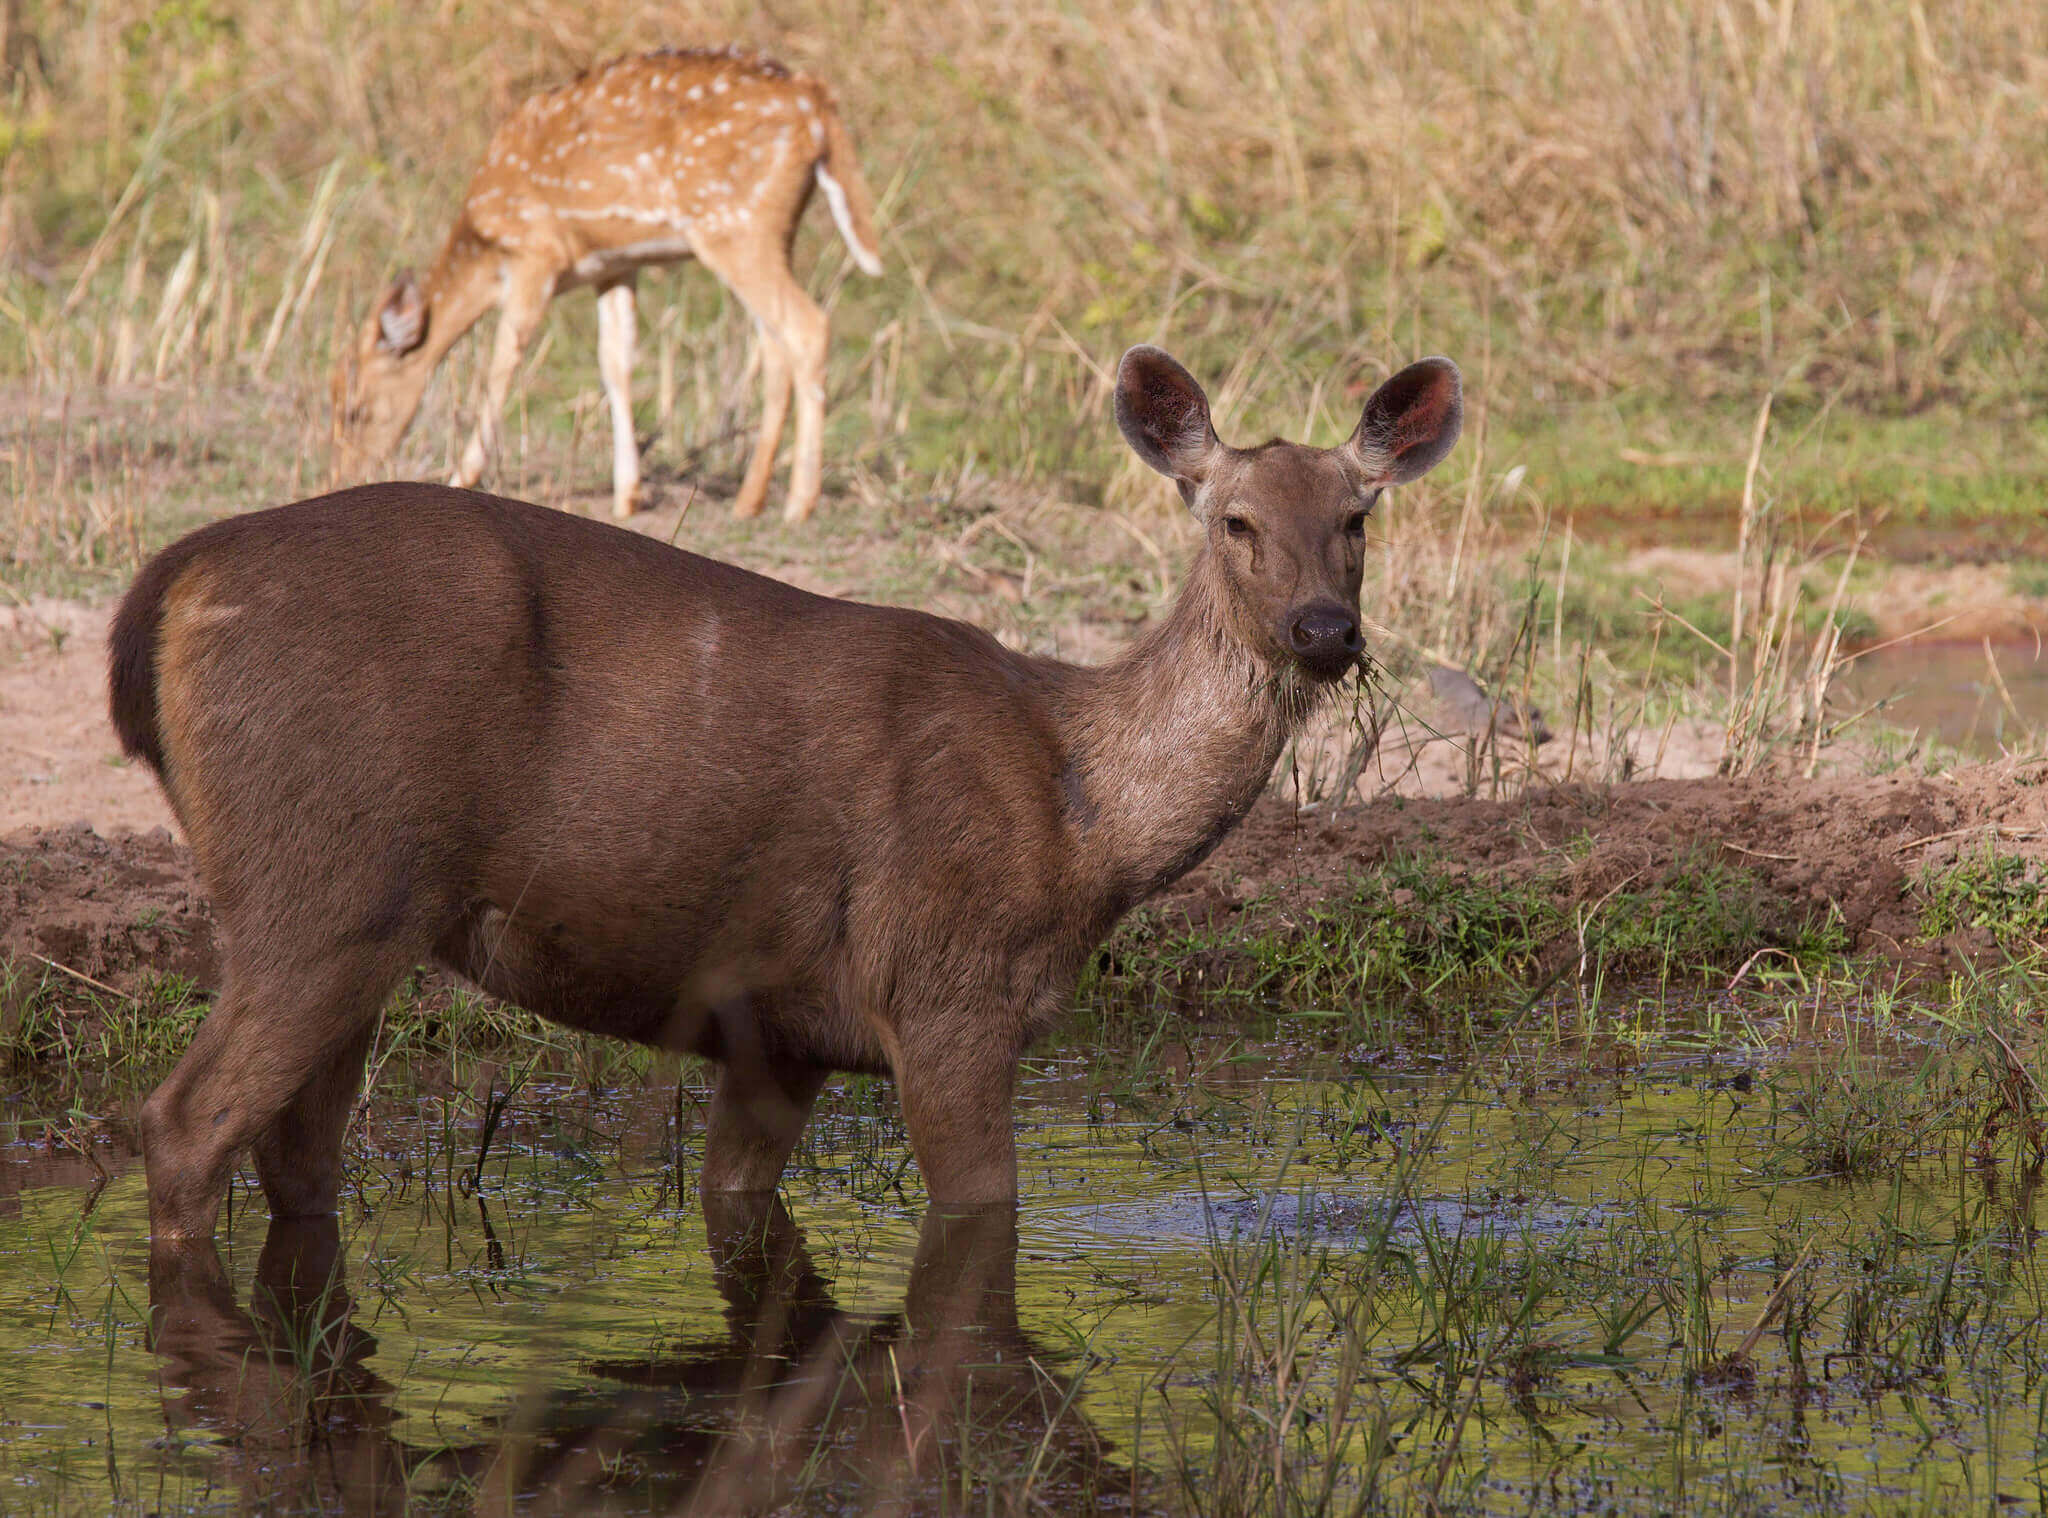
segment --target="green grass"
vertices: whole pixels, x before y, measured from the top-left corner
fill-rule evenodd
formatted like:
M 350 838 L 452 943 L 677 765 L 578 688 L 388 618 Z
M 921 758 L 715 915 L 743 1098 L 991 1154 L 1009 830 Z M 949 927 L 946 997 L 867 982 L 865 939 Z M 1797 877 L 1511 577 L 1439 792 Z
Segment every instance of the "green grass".
M 1968 101 L 2029 100 L 2028 71 L 2047 45 L 2038 16 L 1992 5 L 1811 4 L 1781 13 L 1642 0 L 1602 13 L 1552 0 L 1518 11 L 1470 2 L 1360 21 L 1333 3 L 1167 17 L 1092 0 L 1003 11 L 941 3 L 877 14 L 849 0 L 813 0 L 773 15 L 727 2 L 675 16 L 613 5 L 444 8 L 429 22 L 390 7 L 282 12 L 244 0 L 114 0 L 82 16 L 53 0 L 15 7 L 0 98 L 0 380 L 13 382 L 1 432 L 16 574 L 50 556 L 89 572 L 183 517 L 303 494 L 322 477 L 331 360 L 397 266 L 430 259 L 493 127 L 519 99 L 611 54 L 661 43 L 748 40 L 830 80 L 884 204 L 886 276 L 859 280 L 815 210 L 797 262 L 836 320 L 828 462 L 838 488 L 909 502 L 980 478 L 1123 509 L 1159 494 L 1107 425 L 1103 373 L 1129 342 L 1164 340 L 1211 382 L 1229 441 L 1282 433 L 1328 444 L 1351 429 L 1364 388 L 1398 358 L 1443 350 L 1465 364 L 1490 480 L 1519 469 L 1518 500 L 1585 517 L 1727 519 L 1740 492 L 1757 402 L 1778 398 L 1764 488 L 1819 520 L 1843 508 L 1936 524 L 2028 525 L 2048 472 L 2035 306 L 2048 127 L 2033 109 L 1970 111 Z M 750 322 L 700 269 L 645 280 L 641 420 L 654 470 L 729 485 L 755 405 L 743 372 Z M 548 500 L 598 488 L 604 467 L 590 300 L 572 295 L 549 312 L 546 356 L 522 378 L 499 482 Z M 443 377 L 399 469 L 436 474 L 463 425 L 485 343 L 473 340 Z M 677 405 L 655 416 L 652 373 L 667 354 Z M 110 412 L 139 401 L 154 425 L 145 440 Z
M 1832 905 L 1776 895 L 1751 873 L 1711 860 L 1686 859 L 1657 880 L 1628 881 L 1589 901 L 1572 884 L 1570 848 L 1553 864 L 1528 874 L 1469 869 L 1427 852 L 1398 854 L 1328 890 L 1278 886 L 1204 927 L 1156 907 L 1135 912 L 1093 958 L 1077 995 L 1075 1023 L 1133 1048 L 1155 1039 L 1164 1019 L 1184 1013 L 1252 1028 L 1284 1026 L 1317 1040 L 1395 1044 L 1425 1028 L 1463 1040 L 1529 995 L 1573 999 L 1591 1027 L 1610 1001 L 1621 1027 L 1639 1004 L 1698 1005 L 1740 968 L 1755 986 L 1808 986 L 1894 974 L 1879 961 L 1854 959 L 1850 934 Z M 180 976 L 144 976 L 134 995 L 109 994 L 26 958 L 0 966 L 0 1066 L 33 1080 L 55 1073 L 130 1088 L 161 1076 L 206 1011 L 209 997 Z M 652 1057 L 610 1040 L 574 1034 L 483 995 L 424 976 L 412 978 L 385 1010 L 383 1040 L 396 1056 L 443 1065 L 464 1058 L 565 1061 L 593 1070 Z M 2028 963 L 2048 932 L 2048 894 L 2021 860 L 1982 854 L 1912 881 L 1925 939 L 1978 929 Z
M 2010 952 L 2038 956 L 2048 944 L 2048 885 L 2038 864 L 1997 852 L 1995 846 L 1989 846 L 1946 869 L 1926 874 L 1920 885 L 1925 902 L 1921 915 L 1921 931 L 1930 939 L 1961 931 L 1981 931 Z
M 1603 989 L 1649 988 L 1653 995 L 1684 1000 L 1762 951 L 1777 950 L 1783 963 L 1820 970 L 1843 965 L 1850 938 L 1833 909 L 1774 898 L 1748 873 L 1707 861 L 1675 869 L 1661 882 L 1614 891 L 1595 902 L 1577 904 L 1562 872 L 1510 880 L 1468 871 L 1427 854 L 1394 855 L 1373 870 L 1304 903 L 1253 900 L 1221 926 L 1191 928 L 1160 911 L 1140 911 L 1096 958 L 1082 998 L 1106 1008 L 1139 1008 L 1177 1000 L 1190 1007 L 1265 1006 L 1289 1023 L 1355 1038 L 1399 1040 L 1423 1021 L 1459 1027 L 1475 1008 L 1497 1009 L 1514 998 L 1563 985 L 1600 1004 Z

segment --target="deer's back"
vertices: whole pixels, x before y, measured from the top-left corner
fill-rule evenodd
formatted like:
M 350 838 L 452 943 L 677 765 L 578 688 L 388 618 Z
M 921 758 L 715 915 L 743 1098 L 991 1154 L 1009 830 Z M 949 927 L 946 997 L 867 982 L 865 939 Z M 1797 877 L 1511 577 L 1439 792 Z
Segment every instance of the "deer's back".
M 809 168 L 822 149 L 829 97 L 816 82 L 765 59 L 722 51 L 683 51 L 624 57 L 523 103 L 496 131 L 465 197 L 464 216 L 482 237 L 514 252 L 543 235 L 566 243 L 573 257 L 595 249 L 647 243 L 672 233 L 736 231 L 753 222 L 776 230 L 790 226 L 809 192 Z M 668 257 L 680 257 L 688 250 L 679 244 Z

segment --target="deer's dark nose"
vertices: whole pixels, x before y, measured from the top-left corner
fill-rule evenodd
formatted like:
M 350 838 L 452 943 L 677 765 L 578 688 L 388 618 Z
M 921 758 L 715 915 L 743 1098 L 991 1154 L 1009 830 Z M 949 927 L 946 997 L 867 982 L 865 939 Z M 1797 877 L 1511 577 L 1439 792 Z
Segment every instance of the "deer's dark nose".
M 1296 614 L 1289 625 L 1289 639 L 1293 653 L 1311 674 L 1321 679 L 1335 679 L 1353 667 L 1361 647 L 1360 631 L 1357 614 L 1345 608 L 1329 604 L 1310 605 Z

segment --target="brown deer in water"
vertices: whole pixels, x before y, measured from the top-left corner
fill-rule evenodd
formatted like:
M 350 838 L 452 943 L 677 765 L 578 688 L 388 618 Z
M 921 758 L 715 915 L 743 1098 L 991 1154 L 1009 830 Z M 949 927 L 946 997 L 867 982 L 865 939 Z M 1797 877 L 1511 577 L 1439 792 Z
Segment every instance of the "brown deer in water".
M 1205 536 L 1172 612 L 1119 659 L 1092 669 L 1012 652 L 982 630 L 920 612 L 830 600 L 570 514 L 425 484 L 369 486 L 211 524 L 157 555 L 124 598 L 111 635 L 111 710 L 123 746 L 157 771 L 225 927 L 225 988 L 189 1049 L 141 1113 L 153 1230 L 160 1239 L 208 1237 L 236 1153 L 250 1145 L 274 1216 L 318 1214 L 336 1206 L 342 1134 L 384 999 L 425 958 L 554 1020 L 723 1062 L 708 1118 L 700 1185 L 711 1192 L 772 1189 L 821 1085 L 834 1069 L 893 1073 L 915 1156 L 934 1200 L 962 1204 L 1015 1196 L 1011 1095 L 1017 1058 L 1065 1008 L 1087 956 L 1127 909 L 1198 863 L 1246 813 L 1317 698 L 1356 666 L 1367 514 L 1384 487 L 1419 477 L 1450 449 L 1462 419 L 1456 366 L 1427 358 L 1387 380 L 1340 447 L 1223 445 L 1194 378 L 1161 350 L 1125 354 L 1114 390 L 1119 427 L 1144 462 L 1174 479 Z
M 500 315 L 483 404 L 451 483 L 475 486 L 494 455 L 501 415 L 518 365 L 552 297 L 584 284 L 598 291 L 600 374 L 612 419 L 614 514 L 630 516 L 639 499 L 640 461 L 631 408 L 637 270 L 696 257 L 731 289 L 757 323 L 764 398 L 761 429 L 734 508 L 751 517 L 763 508 L 794 386 L 797 434 L 786 517 L 799 522 L 810 515 L 819 493 L 828 318 L 790 271 L 790 245 L 814 187 L 821 188 L 856 264 L 871 276 L 881 272 L 870 195 L 830 93 L 819 81 L 765 59 L 729 50 L 663 52 L 617 60 L 524 103 L 495 133 L 437 261 L 422 280 L 401 272 L 335 377 L 337 471 L 354 476 L 391 455 L 409 427 L 432 373 L 458 338 L 493 307 Z

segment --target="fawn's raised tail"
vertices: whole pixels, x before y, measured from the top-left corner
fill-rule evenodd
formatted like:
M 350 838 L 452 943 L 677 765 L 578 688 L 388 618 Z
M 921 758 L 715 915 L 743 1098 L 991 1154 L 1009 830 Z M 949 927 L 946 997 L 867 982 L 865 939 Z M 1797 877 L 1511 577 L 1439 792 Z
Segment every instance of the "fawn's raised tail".
M 857 266 L 870 277 L 883 273 L 872 197 L 855 154 L 849 134 L 832 104 L 824 103 L 822 112 L 826 137 L 824 157 L 815 165 L 814 172 L 838 230 Z

